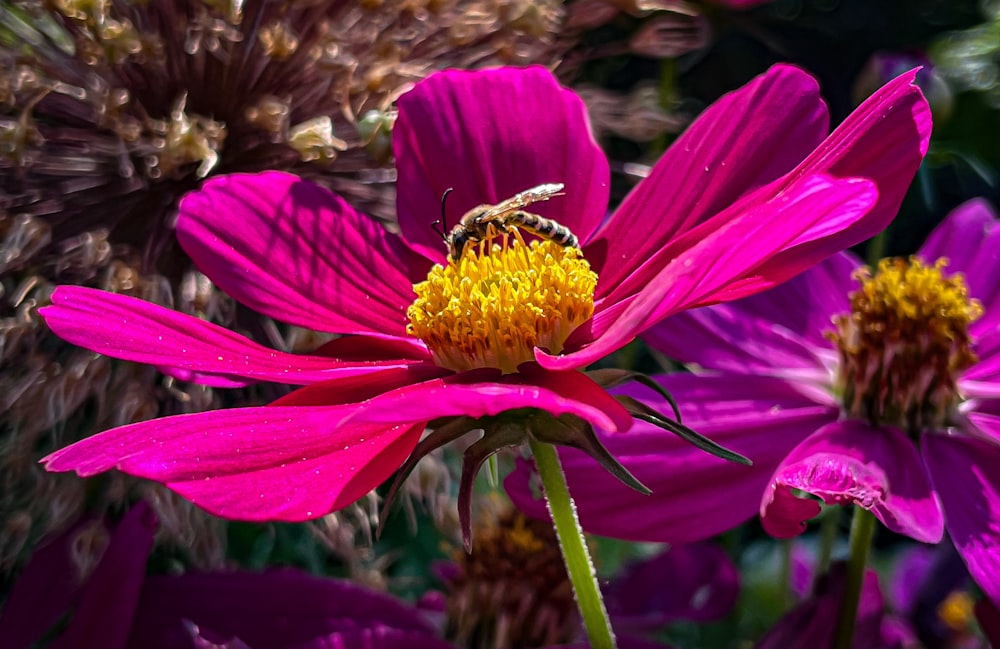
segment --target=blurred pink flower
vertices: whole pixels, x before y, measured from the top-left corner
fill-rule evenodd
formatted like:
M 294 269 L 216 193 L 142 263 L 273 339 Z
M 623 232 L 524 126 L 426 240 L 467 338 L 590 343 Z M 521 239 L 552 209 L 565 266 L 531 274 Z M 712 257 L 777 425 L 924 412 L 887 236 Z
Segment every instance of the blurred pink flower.
M 813 592 L 797 606 L 784 615 L 755 646 L 756 649 L 830 649 L 833 645 L 833 635 L 846 583 L 846 565 L 836 563 L 828 573 L 819 579 Z M 856 649 L 884 649 L 893 645 L 886 644 L 884 621 L 883 598 L 875 570 L 867 570 L 863 579 L 852 647 Z
M 158 523 L 149 508 L 141 502 L 112 527 L 96 523 L 107 535 L 107 544 L 89 575 L 80 573 L 81 526 L 96 524 L 92 521 L 83 523 L 36 550 L 11 591 L 0 614 L 0 635 L 4 649 L 27 649 L 46 639 L 51 649 L 99 648 L 104 649 L 316 649 L 363 646 L 372 649 L 454 649 L 441 639 L 421 613 L 390 596 L 343 580 L 319 578 L 294 569 L 276 569 L 261 573 L 225 572 L 146 576 L 146 565 Z
M 347 505 L 382 482 L 406 460 L 473 429 L 488 431 L 465 455 L 468 476 L 497 448 L 522 442 L 532 417 L 544 419 L 530 434 L 555 435 L 566 418 L 609 432 L 631 428 L 631 412 L 580 369 L 625 345 L 660 320 L 686 309 L 748 295 L 781 283 L 824 258 L 881 230 L 891 220 L 926 150 L 931 126 L 929 111 L 909 72 L 886 85 L 827 137 L 828 115 L 813 78 L 792 66 L 777 66 L 709 107 L 608 219 L 609 164 L 591 136 L 582 101 L 541 67 L 434 74 L 401 98 L 393 138 L 398 171 L 398 236 L 355 211 L 344 200 L 315 185 L 283 173 L 216 177 L 183 200 L 177 229 L 180 243 L 208 278 L 242 303 L 280 321 L 344 335 L 308 356 L 273 351 L 209 323 L 132 298 L 76 287 L 61 286 L 41 314 L 58 336 L 116 358 L 152 364 L 175 376 L 220 386 L 262 380 L 307 386 L 267 406 L 177 416 L 121 427 L 84 440 L 45 458 L 47 468 L 87 476 L 112 469 L 162 482 L 209 511 L 232 519 L 312 519 Z M 496 203 L 532 186 L 563 182 L 566 195 L 531 207 L 577 234 L 583 253 L 545 242 L 539 246 L 509 245 L 530 262 L 512 261 L 499 272 L 484 268 L 501 253 L 472 246 L 460 263 L 444 266 L 447 250 L 431 226 L 449 188 L 447 223 L 477 204 Z M 586 288 L 581 264 L 596 273 L 596 288 Z M 521 281 L 532 287 L 531 301 L 516 293 Z M 435 309 L 424 293 L 444 288 Z M 417 447 L 421 434 L 432 420 L 437 430 Z M 473 271 L 487 274 L 482 282 L 461 274 Z M 577 265 L 567 273 L 555 256 Z M 420 323 L 424 340 L 411 333 Z
M 868 509 L 890 530 L 930 544 L 940 541 L 946 528 L 975 581 L 994 602 L 1000 601 L 1000 321 L 1000 229 L 993 211 L 982 201 L 971 201 L 954 210 L 921 247 L 915 262 L 887 266 L 891 273 L 907 266 L 913 274 L 897 276 L 892 295 L 877 294 L 877 283 L 859 291 L 855 272 L 862 263 L 847 251 L 779 287 L 743 301 L 687 312 L 647 332 L 646 340 L 670 356 L 701 367 L 705 374 L 674 374 L 660 380 L 679 401 L 687 424 L 755 461 L 752 467 L 735 466 L 697 455 L 675 456 L 676 440 L 647 428 L 623 438 L 603 435 L 610 451 L 655 493 L 647 498 L 634 498 L 589 469 L 588 462 L 567 452 L 564 464 L 585 528 L 595 533 L 645 540 L 691 540 L 724 531 L 759 511 L 765 530 L 778 537 L 796 536 L 821 509 L 813 494 L 828 504 L 854 504 Z M 929 320 L 904 317 L 889 307 L 865 330 L 865 314 L 840 317 L 852 311 L 852 292 L 872 306 L 893 305 L 920 314 L 929 303 Z M 523 467 L 508 479 L 507 487 L 518 506 L 535 516 L 544 514 L 529 492 L 530 469 Z M 942 257 L 951 261 L 941 274 L 932 264 Z M 866 347 L 870 334 L 885 347 Z

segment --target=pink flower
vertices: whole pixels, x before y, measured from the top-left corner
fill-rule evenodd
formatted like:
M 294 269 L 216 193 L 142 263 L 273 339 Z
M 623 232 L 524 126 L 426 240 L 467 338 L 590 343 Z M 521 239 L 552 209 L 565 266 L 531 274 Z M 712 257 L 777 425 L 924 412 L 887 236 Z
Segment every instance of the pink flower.
M 56 649 L 98 648 L 103 649 L 190 649 L 228 648 L 315 649 L 364 646 L 373 649 L 455 649 L 441 638 L 419 611 L 388 595 L 342 580 L 319 578 L 291 568 L 262 572 L 213 572 L 147 576 L 146 567 L 158 521 L 147 505 L 139 502 L 114 527 L 87 520 L 37 549 L 11 590 L 0 612 L 0 635 L 5 649 L 25 649 L 42 645 Z M 81 574 L 79 557 L 86 555 L 100 538 L 108 539 L 103 552 L 97 552 L 97 563 L 88 574 Z
M 79 442 L 44 459 L 49 470 L 91 475 L 114 468 L 163 483 L 211 512 L 230 518 L 303 520 L 344 507 L 385 480 L 407 459 L 474 429 L 487 430 L 465 457 L 469 475 L 498 447 L 520 443 L 528 432 L 545 440 L 566 433 L 571 443 L 591 444 L 580 428 L 622 432 L 633 426 L 631 412 L 580 369 L 616 350 L 662 319 L 685 309 L 755 293 L 784 281 L 829 255 L 882 229 L 891 218 L 926 150 L 931 125 L 928 108 L 910 73 L 886 85 L 827 138 L 827 113 L 813 78 L 793 67 L 777 66 L 708 109 L 608 219 L 609 165 L 589 132 L 582 101 L 541 68 L 438 73 L 401 97 L 393 138 L 399 176 L 397 201 L 400 235 L 392 234 L 326 190 L 287 174 L 236 175 L 212 179 L 182 202 L 177 230 L 180 243 L 211 280 L 245 305 L 288 323 L 345 335 L 307 356 L 274 351 L 214 325 L 136 299 L 74 287 L 60 287 L 42 313 L 52 330 L 69 341 L 118 358 L 153 364 L 168 373 L 219 386 L 248 381 L 271 381 L 306 386 L 267 406 L 176 416 L 121 427 Z M 581 252 L 549 242 L 528 246 L 504 234 L 505 250 L 468 246 L 460 263 L 445 263 L 448 250 L 431 228 L 448 188 L 447 224 L 477 204 L 496 203 L 541 183 L 564 183 L 564 194 L 530 208 L 570 229 L 581 241 Z M 416 447 L 430 421 L 436 431 Z M 593 445 L 587 450 L 612 462 Z
M 759 511 L 765 530 L 778 537 L 796 536 L 821 509 L 817 500 L 795 494 L 798 489 L 831 504 L 854 504 L 870 510 L 887 528 L 925 543 L 940 542 L 945 526 L 977 583 L 994 602 L 1000 601 L 1000 272 L 1000 228 L 990 207 L 974 200 L 956 209 L 933 233 L 912 262 L 884 262 L 875 276 L 865 276 L 860 291 L 856 273 L 861 261 L 845 251 L 778 288 L 735 303 L 684 313 L 645 334 L 649 342 L 669 355 L 711 371 L 703 375 L 679 374 L 662 379 L 696 428 L 715 440 L 753 459 L 754 467 L 733 467 L 708 457 L 671 455 L 677 442 L 645 428 L 623 439 L 604 435 L 610 451 L 655 493 L 648 499 L 635 499 L 617 489 L 594 495 L 608 484 L 574 455 L 564 464 L 586 528 L 596 533 L 650 540 L 688 540 L 721 532 Z M 516 503 L 531 513 L 541 514 L 527 492 L 528 474 L 524 468 L 507 482 Z M 663 483 L 676 484 L 674 491 L 658 489 Z M 932 265 L 941 257 L 949 260 L 948 266 Z

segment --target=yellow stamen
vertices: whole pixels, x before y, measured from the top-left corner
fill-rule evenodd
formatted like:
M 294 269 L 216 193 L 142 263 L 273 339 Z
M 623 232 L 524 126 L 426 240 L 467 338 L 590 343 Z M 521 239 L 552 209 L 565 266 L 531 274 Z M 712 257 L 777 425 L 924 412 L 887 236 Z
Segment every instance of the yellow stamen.
M 875 423 L 896 425 L 912 432 L 945 423 L 960 399 L 957 389 L 958 375 L 976 361 L 968 331 L 969 325 L 982 314 L 982 304 L 970 298 L 963 276 L 959 273 L 946 277 L 941 273 L 947 262 L 941 258 L 932 267 L 912 259 L 882 259 L 874 276 L 867 267 L 855 273 L 863 286 L 851 295 L 851 313 L 836 318 L 837 332 L 830 336 L 840 349 L 841 360 L 838 384 L 848 414 L 866 418 Z
M 951 592 L 937 607 L 938 618 L 954 631 L 963 631 L 968 629 L 974 619 L 974 609 L 975 603 L 969 593 L 960 590 Z
M 426 281 L 416 284 L 414 290 L 418 297 L 408 309 L 408 332 L 425 342 L 439 365 L 457 371 L 494 366 L 505 373 L 515 372 L 518 365 L 534 359 L 534 347 L 540 347 L 554 354 L 560 353 L 569 334 L 593 315 L 593 297 L 597 277 L 578 249 L 546 240 L 525 243 L 517 229 L 512 227 L 511 234 L 501 234 L 495 239 L 467 246 L 458 262 L 432 268 Z

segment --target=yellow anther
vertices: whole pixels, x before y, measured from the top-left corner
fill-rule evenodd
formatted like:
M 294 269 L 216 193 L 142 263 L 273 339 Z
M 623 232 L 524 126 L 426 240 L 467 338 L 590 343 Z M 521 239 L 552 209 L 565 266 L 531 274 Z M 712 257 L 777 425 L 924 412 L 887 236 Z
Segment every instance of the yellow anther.
M 853 415 L 867 418 L 875 423 L 892 424 L 914 432 L 926 427 L 941 425 L 958 402 L 957 381 L 959 374 L 976 361 L 968 331 L 970 324 L 982 314 L 982 304 L 970 298 L 962 274 L 946 276 L 942 272 L 948 262 L 941 258 L 931 267 L 913 259 L 882 259 L 874 276 L 867 267 L 855 273 L 863 286 L 850 295 L 851 313 L 836 318 L 837 331 L 830 336 L 840 349 L 841 361 L 839 383 L 845 409 Z
M 432 268 L 426 281 L 416 284 L 414 290 L 418 297 L 408 309 L 408 331 L 425 342 L 439 365 L 457 371 L 494 366 L 505 373 L 515 372 L 518 365 L 534 359 L 534 348 L 540 347 L 554 354 L 560 353 L 567 338 L 573 330 L 592 316 L 597 277 L 578 249 L 546 240 L 526 244 L 513 227 L 513 236 L 505 234 L 495 239 L 468 246 L 458 262 Z

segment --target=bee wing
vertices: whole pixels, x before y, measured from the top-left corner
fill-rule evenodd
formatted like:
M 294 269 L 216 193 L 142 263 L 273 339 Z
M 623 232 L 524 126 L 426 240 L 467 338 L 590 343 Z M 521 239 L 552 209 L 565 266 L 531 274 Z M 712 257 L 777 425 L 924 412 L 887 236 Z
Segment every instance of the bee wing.
M 523 191 L 495 205 L 489 207 L 478 215 L 477 221 L 483 222 L 505 216 L 510 213 L 524 208 L 536 202 L 541 202 L 562 194 L 565 185 L 561 183 L 546 183 Z

